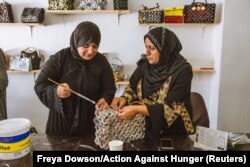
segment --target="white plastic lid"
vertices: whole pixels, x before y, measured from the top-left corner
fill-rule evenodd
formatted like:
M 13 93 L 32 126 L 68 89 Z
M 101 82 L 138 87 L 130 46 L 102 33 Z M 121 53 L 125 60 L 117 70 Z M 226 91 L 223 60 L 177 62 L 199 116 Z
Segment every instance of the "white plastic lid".
M 6 137 L 18 135 L 28 131 L 30 129 L 31 125 L 31 124 L 30 120 L 23 118 L 11 118 L 13 119 L 8 119 L 0 121 L 0 137 Z

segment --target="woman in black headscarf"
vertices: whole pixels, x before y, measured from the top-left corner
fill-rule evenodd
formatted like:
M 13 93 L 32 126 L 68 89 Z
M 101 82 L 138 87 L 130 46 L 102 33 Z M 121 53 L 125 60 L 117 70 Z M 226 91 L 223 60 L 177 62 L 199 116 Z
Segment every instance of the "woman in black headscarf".
M 48 107 L 50 111 L 46 129 L 46 134 L 59 135 L 81 136 L 87 133 L 94 133 L 94 125 L 93 121 L 95 109 L 95 105 L 71 93 L 68 89 L 71 89 L 97 102 L 96 106 L 101 110 L 106 109 L 111 102 L 116 90 L 113 74 L 111 67 L 107 60 L 98 50 L 101 38 L 100 30 L 96 24 L 87 21 L 79 24 L 72 33 L 70 41 L 70 47 L 61 50 L 54 55 L 51 56 L 44 66 L 36 81 L 34 89 L 41 102 Z M 49 81 L 48 78 L 49 78 L 62 84 L 58 86 Z
M 129 81 L 129 85 L 126 87 L 122 96 L 117 98 L 113 99 L 111 106 L 114 110 L 120 110 L 119 119 L 132 119 L 137 114 L 142 114 L 146 116 L 146 139 L 153 142 L 159 139 L 160 135 L 170 134 L 192 134 L 194 131 L 192 123 L 192 110 L 190 98 L 191 82 L 193 75 L 191 66 L 180 53 L 182 46 L 176 35 L 171 31 L 165 28 L 159 27 L 150 30 L 144 37 L 144 41 L 146 49 L 146 54 L 138 61 L 136 70 L 134 72 Z M 138 105 L 128 105 L 136 101 L 141 104 Z
M 6 89 L 8 85 L 8 77 L 7 73 L 6 62 L 5 55 L 1 48 L 0 49 L 0 120 L 7 119 L 7 112 L 6 95 Z

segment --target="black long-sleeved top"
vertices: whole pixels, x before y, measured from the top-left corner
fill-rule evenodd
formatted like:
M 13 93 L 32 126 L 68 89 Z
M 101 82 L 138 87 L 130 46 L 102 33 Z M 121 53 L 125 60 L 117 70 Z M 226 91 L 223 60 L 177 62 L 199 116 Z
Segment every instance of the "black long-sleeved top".
M 95 108 L 95 105 L 73 94 L 69 97 L 65 99 L 60 99 L 57 94 L 57 86 L 49 81 L 48 82 L 48 77 L 60 83 L 68 83 L 71 89 L 97 102 L 100 98 L 104 98 L 110 104 L 115 93 L 116 89 L 112 70 L 106 58 L 102 54 L 98 53 L 94 58 L 89 61 L 81 61 L 72 56 L 70 48 L 66 48 L 51 56 L 44 66 L 35 83 L 35 91 L 42 103 L 50 109 L 46 130 L 46 134 L 60 135 L 83 136 L 85 133 L 94 132 L 94 125 L 93 121 Z

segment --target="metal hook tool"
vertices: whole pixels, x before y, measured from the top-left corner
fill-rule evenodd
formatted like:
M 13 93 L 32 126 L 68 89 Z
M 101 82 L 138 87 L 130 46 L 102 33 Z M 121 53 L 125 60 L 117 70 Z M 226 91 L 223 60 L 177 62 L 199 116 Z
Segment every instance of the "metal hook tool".
M 79 93 L 74 91 L 75 90 L 69 89 L 70 92 L 88 101 L 94 104 L 95 106 L 96 102 L 90 99 L 85 96 L 84 96 Z M 48 79 L 48 80 L 54 83 L 59 86 L 61 85 L 61 84 L 49 78 Z

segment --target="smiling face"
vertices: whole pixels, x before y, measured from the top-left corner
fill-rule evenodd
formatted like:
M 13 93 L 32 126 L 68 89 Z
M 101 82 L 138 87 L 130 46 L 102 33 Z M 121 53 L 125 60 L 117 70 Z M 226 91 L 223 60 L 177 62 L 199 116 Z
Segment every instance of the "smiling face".
M 89 44 L 86 44 L 80 47 L 78 47 L 78 52 L 82 59 L 83 58 L 85 60 L 90 60 L 97 54 L 98 50 L 98 46 L 96 44 L 92 43 L 87 43 Z
M 146 52 L 147 58 L 150 64 L 157 64 L 159 60 L 160 56 L 160 54 L 156 47 L 155 47 L 148 37 L 145 38 L 145 42 Z

